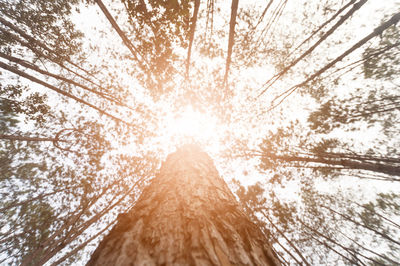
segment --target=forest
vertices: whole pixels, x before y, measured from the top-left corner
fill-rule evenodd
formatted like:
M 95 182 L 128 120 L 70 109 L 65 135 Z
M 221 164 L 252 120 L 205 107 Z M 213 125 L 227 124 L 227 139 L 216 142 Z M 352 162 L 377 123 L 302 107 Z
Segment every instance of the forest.
M 354 0 L 297 1 L 289 0 L 242 1 L 192 0 L 0 0 L 0 265 L 85 265 L 101 241 L 117 223 L 121 213 L 129 211 L 156 177 L 168 155 L 187 144 L 198 146 L 211 157 L 218 172 L 252 221 L 268 240 L 282 265 L 400 265 L 400 2 L 393 0 L 382 1 Z

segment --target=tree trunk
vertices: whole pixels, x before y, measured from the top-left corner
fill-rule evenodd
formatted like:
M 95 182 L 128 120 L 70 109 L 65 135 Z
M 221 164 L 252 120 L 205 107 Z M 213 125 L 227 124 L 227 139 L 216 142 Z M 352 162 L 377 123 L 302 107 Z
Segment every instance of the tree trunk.
M 194 145 L 185 145 L 176 152 L 169 155 L 161 167 L 160 172 L 145 189 L 135 205 L 128 213 L 119 216 L 117 224 L 103 240 L 93 254 L 87 265 L 281 265 L 267 240 L 260 230 L 249 218 L 244 212 L 227 185 L 219 175 L 210 157 Z
M 364 158 L 360 155 L 358 161 L 355 155 L 354 159 L 340 158 L 340 155 L 336 156 L 333 152 L 330 156 L 320 156 L 316 154 L 315 157 L 311 157 L 284 155 L 282 156 L 269 153 L 263 156 L 272 160 L 280 160 L 286 162 L 307 162 L 316 163 L 330 165 L 343 166 L 344 168 L 355 169 L 370 171 L 374 172 L 381 173 L 393 176 L 400 176 L 400 165 L 399 167 L 400 160 L 393 159 L 391 163 L 379 162 L 384 160 L 384 158 Z

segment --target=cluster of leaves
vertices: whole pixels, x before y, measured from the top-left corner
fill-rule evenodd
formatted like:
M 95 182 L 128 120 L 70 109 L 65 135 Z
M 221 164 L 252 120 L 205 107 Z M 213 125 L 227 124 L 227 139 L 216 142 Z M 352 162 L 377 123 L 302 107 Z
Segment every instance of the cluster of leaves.
M 177 61 L 183 63 L 182 55 L 176 54 L 175 49 L 177 47 L 187 48 L 188 44 L 190 13 L 192 2 L 187 0 L 183 1 L 129 1 L 125 0 L 123 1 L 127 14 L 131 17 L 129 21 L 133 29 L 133 34 L 137 40 L 133 43 L 137 44 L 137 51 L 146 63 L 145 76 L 145 86 L 151 89 L 154 95 L 170 91 L 178 84 L 174 84 L 173 78 L 177 73 L 176 65 Z
M 50 2 L 46 2 L 34 0 L 19 1 L 15 2 L 5 1 L 0 1 L 0 11 L 4 18 L 10 19 L 18 21 L 18 27 L 29 35 L 34 36 L 36 41 L 44 41 L 48 47 L 56 53 L 59 61 L 61 62 L 69 59 L 76 54 L 80 47 L 80 38 L 83 34 L 75 30 L 75 26 L 68 17 L 72 13 L 73 9 L 79 2 L 78 0 L 70 1 L 59 0 Z M 3 50 L 12 50 L 19 41 L 14 35 L 9 35 L 7 31 L 2 28 L 1 34 L 1 45 Z M 40 54 L 35 54 L 40 58 Z

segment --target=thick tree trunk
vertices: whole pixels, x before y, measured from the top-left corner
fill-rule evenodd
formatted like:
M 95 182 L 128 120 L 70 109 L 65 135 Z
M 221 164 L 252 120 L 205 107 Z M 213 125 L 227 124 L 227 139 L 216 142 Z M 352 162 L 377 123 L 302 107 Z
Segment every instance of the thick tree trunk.
M 120 215 L 118 223 L 102 241 L 90 259 L 87 265 L 280 265 L 280 264 L 268 241 L 257 226 L 251 222 L 234 196 L 218 173 L 210 157 L 196 146 L 192 145 L 187 145 L 170 155 L 163 164 L 159 174 L 143 192 L 136 204 L 127 214 Z

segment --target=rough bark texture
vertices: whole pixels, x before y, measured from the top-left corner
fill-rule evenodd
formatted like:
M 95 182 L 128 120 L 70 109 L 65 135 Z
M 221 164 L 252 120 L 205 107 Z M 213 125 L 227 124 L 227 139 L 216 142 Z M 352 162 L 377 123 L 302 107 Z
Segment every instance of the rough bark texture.
M 136 204 L 127 214 L 120 215 L 118 223 L 102 241 L 92 256 L 87 265 L 261 265 L 280 265 L 270 245 L 258 227 L 247 216 L 224 181 L 219 175 L 210 157 L 196 146 L 187 145 L 167 157 L 162 166 L 159 174 L 143 192 Z

